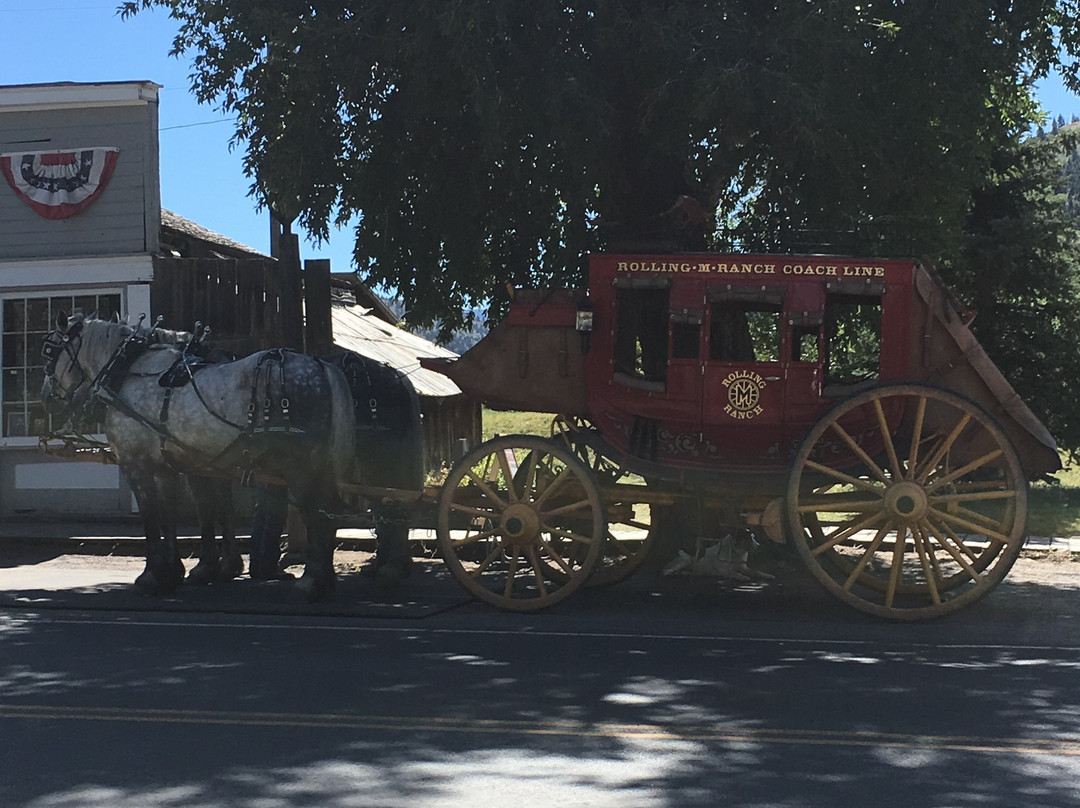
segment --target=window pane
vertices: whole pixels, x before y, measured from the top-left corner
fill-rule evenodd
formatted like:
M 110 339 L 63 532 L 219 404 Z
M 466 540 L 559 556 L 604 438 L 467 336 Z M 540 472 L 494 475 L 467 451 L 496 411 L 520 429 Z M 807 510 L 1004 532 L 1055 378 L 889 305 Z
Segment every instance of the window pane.
M 30 299 L 25 301 L 27 318 L 26 327 L 27 329 L 39 331 L 48 331 L 52 330 L 53 326 L 50 321 L 48 301 L 42 297 L 38 299 Z
M 61 311 L 71 314 L 75 307 L 76 297 L 59 295 L 52 297 L 26 298 L 8 298 L 3 301 L 4 331 L 0 338 L 0 386 L 0 399 L 4 402 L 0 423 L 5 437 L 44 435 L 50 431 L 53 419 L 45 411 L 39 399 L 44 376 L 41 349 L 44 338 L 53 330 L 55 317 Z M 81 294 L 77 299 L 87 315 L 96 309 L 102 317 L 110 317 L 120 309 L 121 294 L 99 294 Z M 64 416 L 56 416 L 57 426 L 65 420 Z M 102 427 L 98 424 L 92 431 L 100 432 Z
M 768 304 L 733 301 L 723 301 L 712 305 L 710 329 L 710 360 L 735 362 L 780 361 L 780 307 Z
M 22 331 L 25 327 L 25 316 L 26 302 L 21 299 L 10 299 L 4 301 L 3 313 L 4 323 L 3 328 L 5 332 L 15 332 Z

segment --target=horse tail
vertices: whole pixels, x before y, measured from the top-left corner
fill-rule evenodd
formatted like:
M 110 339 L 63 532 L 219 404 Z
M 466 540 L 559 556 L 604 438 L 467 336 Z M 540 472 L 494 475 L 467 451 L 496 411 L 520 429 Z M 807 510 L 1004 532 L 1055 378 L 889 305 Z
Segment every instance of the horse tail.
M 337 482 L 344 482 L 350 479 L 355 458 L 353 447 L 356 427 L 354 406 L 348 385 L 342 372 L 339 368 L 329 363 L 323 363 L 330 389 L 331 410 L 330 441 L 329 449 L 332 467 Z

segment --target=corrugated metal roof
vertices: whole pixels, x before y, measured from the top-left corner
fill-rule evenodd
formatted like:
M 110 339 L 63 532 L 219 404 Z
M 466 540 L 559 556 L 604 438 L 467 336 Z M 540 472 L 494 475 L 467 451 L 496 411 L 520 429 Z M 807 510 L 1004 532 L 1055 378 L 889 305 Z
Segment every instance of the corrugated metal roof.
M 334 345 L 385 363 L 408 375 L 418 394 L 423 396 L 444 397 L 460 395 L 462 391 L 446 376 L 420 367 L 419 357 L 436 357 L 455 358 L 459 355 L 424 339 L 387 323 L 371 313 L 370 309 L 334 300 L 331 309 Z

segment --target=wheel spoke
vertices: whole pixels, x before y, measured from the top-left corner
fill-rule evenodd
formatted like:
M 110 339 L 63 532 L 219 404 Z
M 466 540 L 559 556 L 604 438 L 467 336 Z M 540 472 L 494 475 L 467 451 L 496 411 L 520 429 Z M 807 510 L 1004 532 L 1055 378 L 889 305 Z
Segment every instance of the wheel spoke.
M 811 549 L 813 555 L 817 556 L 849 538 L 859 531 L 869 528 L 886 516 L 882 512 L 877 512 L 856 522 L 850 522 L 843 529 L 839 530 L 826 538 L 822 532 L 823 543 Z
M 832 428 L 848 446 L 881 482 L 888 482 L 888 477 L 878 465 L 852 437 L 842 428 L 838 422 L 831 423 Z
M 506 448 L 499 451 L 495 452 L 495 457 L 504 480 L 507 482 L 508 500 L 512 503 L 519 501 L 519 497 L 515 489 L 514 480 L 514 473 L 510 466 L 510 462 L 507 455 L 513 451 L 509 448 Z
M 916 410 L 915 425 L 914 423 L 907 464 L 907 472 L 905 476 L 905 480 L 912 480 L 917 466 L 922 432 L 927 400 L 926 396 L 919 396 L 918 404 Z
M 455 512 L 486 519 L 499 519 L 498 512 L 494 511 L 458 503 L 451 503 L 450 509 Z
M 867 491 L 878 493 L 882 491 L 881 483 L 877 484 L 857 478 L 809 459 L 805 461 L 806 467 L 830 476 L 839 481 Z
M 573 571 L 570 563 L 561 555 L 553 544 L 548 540 L 541 539 L 541 544 L 547 552 L 552 560 L 559 566 L 566 575 L 571 575 Z
M 1002 489 L 1000 490 L 975 492 L 965 492 L 946 494 L 938 494 L 930 498 L 931 503 L 958 503 L 1007 499 L 1015 499 L 1017 491 Z
M 906 548 L 906 539 L 907 529 L 902 527 L 897 532 L 893 552 L 892 561 L 885 601 L 885 605 L 890 609 L 893 605 L 895 596 L 903 571 L 903 560 Z
M 954 514 L 936 509 L 930 508 L 929 514 L 937 518 L 950 525 L 955 525 L 986 536 L 989 539 L 1002 543 L 1007 543 L 1008 537 L 1004 534 L 998 531 L 990 529 L 983 525 L 965 518 L 958 514 Z
M 880 546 L 885 536 L 892 528 L 891 522 L 886 522 L 877 532 L 874 538 L 863 554 L 843 585 L 844 589 L 850 590 L 869 562 Z
M 579 512 L 591 508 L 591 503 L 586 499 L 579 501 L 560 506 L 560 507 L 542 512 L 542 518 L 546 519 L 555 516 L 560 516 L 569 513 Z
M 927 493 L 940 486 L 947 484 L 953 480 L 960 478 L 973 471 L 1000 457 L 1003 453 L 1001 449 L 997 449 L 977 459 L 972 461 L 964 466 L 940 477 L 936 477 L 927 483 L 926 487 Z
M 487 570 L 493 562 L 503 554 L 503 548 L 497 545 L 474 570 L 469 573 L 473 578 L 477 578 Z
M 931 456 L 924 471 L 920 476 L 916 478 L 918 482 L 925 484 L 930 473 L 937 468 L 939 462 L 950 449 L 971 420 L 972 416 L 971 413 L 965 412 L 953 430 L 937 448 Z
M 873 403 L 879 426 L 885 445 L 886 450 L 895 480 L 903 479 L 904 475 L 904 471 L 900 464 L 892 439 L 891 433 L 881 403 L 880 399 L 874 399 Z
M 930 592 L 932 602 L 936 605 L 942 603 L 938 589 L 936 576 L 939 572 L 936 563 L 930 564 L 933 557 L 933 551 L 929 544 L 921 525 L 918 530 L 912 530 L 913 539 L 926 582 L 927 587 Z
M 540 495 L 539 497 L 534 500 L 532 504 L 539 510 L 545 501 L 556 491 L 564 485 L 567 479 L 572 473 L 572 469 L 568 466 L 562 469 Z
M 553 535 L 583 544 L 591 544 L 592 538 L 569 530 L 547 525 L 542 523 L 541 529 Z
M 938 543 L 969 576 L 975 582 L 979 581 L 979 573 L 961 551 L 957 549 L 950 543 L 949 538 L 956 542 L 957 547 L 963 547 L 963 541 L 950 530 L 942 530 L 927 518 L 926 524 Z
M 466 474 L 483 494 L 493 501 L 500 510 L 505 510 L 509 505 L 489 486 L 487 482 L 477 475 L 473 469 L 469 469 Z
M 482 540 L 491 538 L 501 534 L 501 528 L 494 528 L 492 529 L 483 531 L 460 538 L 453 539 L 453 546 L 458 548 L 468 546 Z
M 513 586 L 518 564 L 519 556 L 518 548 L 514 546 L 509 561 L 504 587 L 503 596 L 508 599 L 513 598 Z
M 525 549 L 526 555 L 532 568 L 535 581 L 541 597 L 547 597 L 548 593 L 547 585 L 541 571 L 541 566 L 534 545 L 527 545 Z

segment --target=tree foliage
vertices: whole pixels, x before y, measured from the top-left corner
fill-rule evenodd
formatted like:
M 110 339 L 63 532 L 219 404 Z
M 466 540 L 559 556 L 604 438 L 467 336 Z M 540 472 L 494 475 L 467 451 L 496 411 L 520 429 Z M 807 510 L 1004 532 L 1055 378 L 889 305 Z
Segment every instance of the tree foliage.
M 999 146 L 983 183 L 974 190 L 962 246 L 957 256 L 941 268 L 958 294 L 977 314 L 971 328 L 1001 370 L 1064 447 L 1075 453 L 1080 447 L 1080 421 L 1074 413 L 1080 393 L 1080 358 L 1076 355 L 1080 339 L 1080 230 L 1065 206 L 1066 181 L 1061 169 L 1066 154 L 1073 152 L 1076 142 L 1070 139 L 1032 139 Z
M 413 325 L 439 323 L 445 333 L 471 322 L 477 306 L 498 300 L 503 287 L 580 284 L 588 251 L 705 248 L 781 251 L 823 246 L 820 234 L 847 234 L 838 250 L 935 256 L 946 273 L 977 299 L 980 338 L 1071 447 L 1080 447 L 1080 431 L 1067 413 L 1076 364 L 1059 341 L 1080 334 L 1067 304 L 1077 277 L 1071 235 L 1053 213 L 1053 185 L 1037 149 L 1020 148 L 1019 137 L 1042 118 L 1031 91 L 1033 81 L 1055 70 L 1080 91 L 1075 58 L 1080 48 L 1078 0 L 714 0 L 568 0 L 564 3 L 434 0 L 129 0 L 119 10 L 126 16 L 153 7 L 166 8 L 179 25 L 173 51 L 193 56 L 192 88 L 199 98 L 234 113 L 254 191 L 277 212 L 323 238 L 335 224 L 355 227 L 355 261 L 363 279 L 402 297 Z
M 719 211 L 718 245 L 772 250 L 792 247 L 806 230 L 836 231 L 885 220 L 933 254 L 957 245 L 972 189 L 984 176 L 993 146 L 1026 127 L 1036 114 L 1026 81 L 1054 66 L 1074 9 L 1069 2 L 893 0 L 886 2 L 576 0 L 557 4 L 454 0 L 132 0 L 120 8 L 125 15 L 154 6 L 166 8 L 180 24 L 173 51 L 194 56 L 192 86 L 199 98 L 238 114 L 237 140 L 246 146 L 246 167 L 261 198 L 320 237 L 336 223 L 355 222 L 355 257 L 362 276 L 403 296 L 413 321 L 458 325 L 462 310 L 497 293 L 507 283 L 526 285 L 580 280 L 586 250 L 671 242 L 673 247 L 702 244 L 696 210 L 680 213 L 679 197 L 694 197 L 709 223 Z

